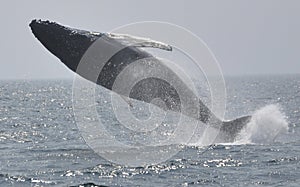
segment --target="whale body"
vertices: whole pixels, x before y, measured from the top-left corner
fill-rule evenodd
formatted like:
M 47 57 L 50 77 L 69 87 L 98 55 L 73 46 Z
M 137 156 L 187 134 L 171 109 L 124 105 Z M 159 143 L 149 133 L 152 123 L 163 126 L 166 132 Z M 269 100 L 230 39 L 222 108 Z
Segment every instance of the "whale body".
M 250 120 L 252 116 L 245 116 L 229 121 L 222 121 L 215 116 L 210 110 L 178 76 L 174 72 L 158 59 L 148 52 L 142 49 L 145 47 L 150 47 L 159 48 L 165 50 L 172 50 L 171 46 L 158 42 L 140 39 L 139 41 L 130 45 L 131 38 L 128 36 L 121 36 L 111 34 L 87 31 L 70 28 L 50 21 L 33 20 L 30 24 L 31 29 L 35 37 L 53 54 L 58 58 L 70 69 L 84 78 L 93 82 L 120 95 L 128 96 L 129 98 L 153 104 L 163 109 L 182 113 L 187 116 L 191 117 L 211 126 L 220 129 L 220 133 L 224 142 L 233 142 L 237 135 Z M 123 46 L 118 50 L 108 59 L 102 62 L 98 61 L 92 64 L 96 69 L 100 67 L 99 75 L 93 76 L 93 70 L 86 69 L 83 71 L 79 71 L 80 62 L 91 45 L 100 40 L 99 54 L 105 55 L 118 46 Z M 141 80 L 134 85 L 129 92 L 123 90 L 126 90 L 126 82 L 120 85 L 122 89 L 113 89 L 114 84 L 118 76 L 126 70 L 126 79 L 134 79 L 136 75 L 148 74 L 148 75 L 160 73 L 167 77 L 171 77 L 174 82 L 177 86 L 176 88 L 171 84 L 163 79 L 149 76 Z M 127 67 L 138 61 L 138 63 L 132 69 Z M 154 98 L 158 98 L 164 102 L 152 102 Z M 188 103 L 182 107 L 182 102 Z M 150 62 L 143 59 L 151 59 Z

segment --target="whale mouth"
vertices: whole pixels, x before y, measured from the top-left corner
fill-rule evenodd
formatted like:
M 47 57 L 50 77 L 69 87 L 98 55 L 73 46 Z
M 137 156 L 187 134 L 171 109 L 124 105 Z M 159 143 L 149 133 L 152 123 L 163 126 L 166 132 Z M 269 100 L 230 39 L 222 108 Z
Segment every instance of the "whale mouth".
M 101 36 L 101 34 L 82 30 L 75 29 L 63 26 L 54 22 L 38 20 L 32 20 L 29 25 L 34 35 L 43 45 L 45 47 L 53 54 L 61 60 L 67 66 L 74 71 L 76 68 L 82 56 L 89 46 Z

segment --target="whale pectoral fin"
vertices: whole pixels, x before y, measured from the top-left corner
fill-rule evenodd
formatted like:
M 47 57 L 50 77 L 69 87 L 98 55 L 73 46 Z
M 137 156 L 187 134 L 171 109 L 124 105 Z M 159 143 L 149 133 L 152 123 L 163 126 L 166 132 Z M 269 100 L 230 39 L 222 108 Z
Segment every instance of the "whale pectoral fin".
M 220 130 L 224 132 L 226 137 L 223 137 L 227 140 L 231 142 L 233 142 L 237 135 L 247 124 L 251 120 L 251 116 L 245 116 L 229 121 L 227 121 L 223 122 L 221 127 Z
M 157 41 L 147 38 L 138 37 L 124 34 L 106 33 L 105 32 L 106 37 L 116 40 L 126 46 L 139 47 L 147 47 L 156 48 L 168 51 L 172 51 L 172 47 L 169 45 L 162 42 Z

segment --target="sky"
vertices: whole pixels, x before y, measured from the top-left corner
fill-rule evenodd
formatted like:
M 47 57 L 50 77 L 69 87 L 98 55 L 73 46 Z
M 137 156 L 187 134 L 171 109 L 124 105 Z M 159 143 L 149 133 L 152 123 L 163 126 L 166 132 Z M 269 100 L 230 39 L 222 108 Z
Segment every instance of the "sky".
M 300 1 L 296 0 L 228 0 L 224 1 L 212 0 L 207 1 L 199 0 L 180 1 L 172 0 L 138 0 L 122 1 L 110 0 L 84 1 L 80 0 L 48 1 L 33 0 L 21 1 L 1 1 L 0 16 L 1 25 L 0 46 L 1 56 L 0 79 L 51 79 L 72 78 L 73 74 L 57 58 L 51 54 L 34 38 L 28 25 L 32 19 L 39 19 L 55 21 L 62 24 L 77 28 L 102 32 L 106 32 L 126 24 L 143 21 L 161 21 L 176 24 L 190 30 L 205 42 L 214 54 L 221 67 L 223 74 L 228 75 L 281 74 L 300 74 Z

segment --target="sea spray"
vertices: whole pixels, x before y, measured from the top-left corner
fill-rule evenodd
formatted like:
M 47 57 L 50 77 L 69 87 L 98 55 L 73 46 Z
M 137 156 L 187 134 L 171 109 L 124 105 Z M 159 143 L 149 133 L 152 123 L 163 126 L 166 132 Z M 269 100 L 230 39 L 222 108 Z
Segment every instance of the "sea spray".
M 249 143 L 257 143 L 259 144 L 270 143 L 274 142 L 277 136 L 283 133 L 287 133 L 288 129 L 288 122 L 287 122 L 285 114 L 280 110 L 280 106 L 276 104 L 271 104 L 273 105 L 268 105 L 254 112 L 252 116 L 251 120 L 246 126 L 240 133 L 235 142 L 236 143 L 240 144 Z

